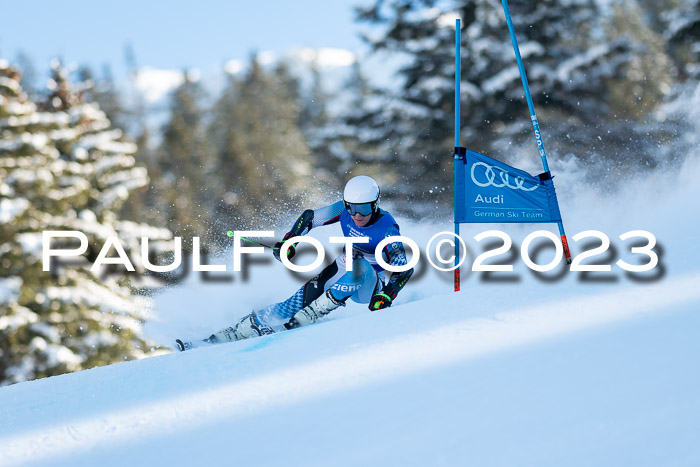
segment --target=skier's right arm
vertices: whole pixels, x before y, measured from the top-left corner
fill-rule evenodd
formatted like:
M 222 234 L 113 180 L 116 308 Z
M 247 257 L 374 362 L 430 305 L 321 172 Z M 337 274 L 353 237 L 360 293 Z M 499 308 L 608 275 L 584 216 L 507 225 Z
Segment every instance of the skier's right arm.
M 338 221 L 344 208 L 344 203 L 340 201 L 315 210 L 306 209 L 295 222 L 290 230 L 284 236 L 282 241 L 275 244 L 273 251 L 273 255 L 280 261 L 280 250 L 284 242 L 290 238 L 303 235 L 309 232 L 312 228 L 333 223 Z M 287 258 L 290 259 L 295 255 L 295 249 L 293 244 L 287 249 Z
M 342 213 L 345 208 L 343 200 L 320 208 L 313 211 L 314 214 L 312 219 L 312 223 L 309 227 L 309 229 L 338 222 Z

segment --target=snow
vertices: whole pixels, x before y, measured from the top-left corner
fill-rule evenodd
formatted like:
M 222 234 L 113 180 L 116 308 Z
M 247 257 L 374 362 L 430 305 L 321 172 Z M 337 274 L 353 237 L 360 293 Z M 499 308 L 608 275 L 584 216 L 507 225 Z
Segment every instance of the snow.
M 43 247 L 43 234 L 39 232 L 40 233 L 28 233 L 18 234 L 16 237 L 23 250 L 26 254 L 31 255 L 40 260 L 41 256 Z
M 520 81 L 520 73 L 517 65 L 512 65 L 514 66 L 504 68 L 503 70 L 497 73 L 492 77 L 484 81 L 482 85 L 483 90 L 488 93 L 494 93 L 501 92 L 508 88 L 513 81 Z M 531 41 L 520 46 L 521 57 L 525 59 L 531 56 L 542 55 L 544 52 L 544 48 L 541 44 Z M 483 42 L 488 43 L 488 41 L 484 41 Z
M 495 93 L 507 89 L 510 83 L 521 78 L 518 67 L 511 67 L 504 69 L 487 80 L 483 81 L 482 88 L 486 93 Z
M 0 120 L 0 127 L 20 127 L 32 125 L 42 126 L 59 125 L 63 125 L 68 124 L 69 120 L 68 115 L 62 112 L 53 113 L 45 112 L 35 112 L 36 107 L 33 103 L 14 109 L 23 111 L 21 116 L 13 115 L 5 119 Z M 16 104 L 16 102 L 12 102 L 12 104 Z
M 48 190 L 47 195 L 50 199 L 57 200 L 69 199 L 70 198 L 78 195 L 82 192 L 88 190 L 91 186 L 89 182 L 83 178 L 75 176 L 76 177 L 61 177 L 62 184 L 67 185 L 67 188 L 63 189 L 54 189 Z
M 29 146 L 34 149 L 40 149 L 46 146 L 48 142 L 48 135 L 41 133 L 24 133 L 16 137 L 4 139 L 0 142 L 0 151 L 9 151 L 7 152 L 15 151 L 24 146 Z
M 21 89 L 19 82 L 13 79 L 8 78 L 3 76 L 0 76 L 0 86 L 6 87 L 7 88 L 15 92 L 19 92 Z
M 22 283 L 22 279 L 17 277 L 12 277 L 8 278 L 0 278 L 0 303 L 6 303 L 16 299 L 19 294 L 19 290 Z M 9 326 L 11 322 L 7 316 L 0 316 L 0 330 L 3 330 Z
M 353 303 L 317 325 L 263 338 L 159 356 L 0 388 L 3 422 L 0 426 L 0 465 L 199 465 L 217 458 L 243 465 L 508 465 L 529 466 L 698 465 L 700 461 L 700 377 L 696 368 L 700 353 L 700 287 L 697 241 L 700 163 L 692 159 L 671 173 L 625 179 L 628 187 L 610 196 L 578 185 L 573 174 L 562 174 L 556 161 L 552 161 L 571 248 L 578 255 L 585 246 L 571 240 L 575 233 L 596 228 L 610 236 L 618 258 L 642 261 L 617 235 L 644 228 L 658 237 L 661 266 L 652 276 L 626 274 L 618 269 L 606 274 L 555 273 L 536 276 L 515 259 L 514 273 L 486 276 L 463 270 L 463 292 L 451 293 L 451 276 L 421 267 L 392 308 L 372 313 Z M 203 337 L 254 309 L 284 298 L 304 282 L 265 256 L 254 261 L 245 277 L 231 272 L 231 252 L 208 263 L 229 265 L 228 272 L 205 277 L 193 273 L 183 286 L 171 286 L 154 298 L 159 314 L 144 327 L 150 337 L 167 345 L 175 337 Z M 493 227 L 508 232 L 517 247 L 530 231 L 549 226 L 471 225 L 461 230 L 472 260 L 479 251 L 472 235 Z M 452 228 L 448 220 L 416 223 L 401 219 L 402 232 L 424 246 L 431 234 Z M 338 234 L 334 226 L 312 231 L 334 255 L 326 238 Z M 615 262 L 603 254 L 591 262 Z M 550 261 L 545 251 L 537 259 L 541 264 Z
M 696 14 L 689 8 L 688 11 L 683 12 L 674 10 L 665 14 L 665 18 L 668 24 L 668 26 L 664 34 L 666 38 L 673 38 L 684 30 L 689 29 L 700 20 L 700 16 Z
M 82 362 L 82 358 L 74 354 L 71 350 L 64 346 L 48 343 L 44 338 L 36 336 L 38 337 L 33 338 L 30 344 L 30 349 L 35 350 L 39 350 L 42 354 L 46 356 L 47 361 L 47 365 L 52 366 L 60 364 L 64 364 L 68 369 L 75 371 Z
M 0 195 L 4 196 L 11 197 L 14 195 L 14 191 L 10 186 L 6 184 L 2 181 L 0 181 Z
M 0 330 L 8 332 L 16 329 L 29 323 L 37 323 L 38 317 L 34 312 L 24 307 L 18 306 L 14 308 L 14 313 L 0 316 Z M 3 292 L 3 286 L 2 282 L 10 279 L 0 279 L 0 298 L 8 299 L 7 289 Z M 16 299 L 19 293 L 19 285 L 16 290 L 10 290 L 9 292 L 15 296 L 10 298 Z
M 253 340 L 165 355 L 158 349 L 151 358 L 0 388 L 0 465 L 199 465 L 217 458 L 246 465 L 629 465 L 700 465 L 700 377 L 696 368 L 700 353 L 700 299 L 697 234 L 700 215 L 700 161 L 690 156 L 682 166 L 646 177 L 626 174 L 622 190 L 612 193 L 596 192 L 576 181 L 581 173 L 572 160 L 550 160 L 572 249 L 575 255 L 591 247 L 573 240 L 574 234 L 595 228 L 609 235 L 614 248 L 610 254 L 593 257 L 591 262 L 644 262 L 619 235 L 643 228 L 657 236 L 660 265 L 652 274 L 626 274 L 618 268 L 607 274 L 570 273 L 563 269 L 536 276 L 523 265 L 518 255 L 498 258 L 516 264 L 512 274 L 479 274 L 463 269 L 463 292 L 451 293 L 451 275 L 430 270 L 424 256 L 416 274 L 391 308 L 370 314 L 364 305 L 350 304 L 315 326 Z M 93 319 L 136 330 L 141 326 L 132 316 L 146 321 L 144 329 L 152 340 L 168 346 L 175 337 L 201 338 L 270 303 L 284 299 L 314 274 L 295 276 L 268 257 L 252 260 L 247 274 L 231 273 L 232 253 L 228 250 L 222 257 L 209 259 L 209 264 L 227 264 L 229 273 L 201 275 L 193 272 L 184 284 L 169 286 L 154 298 L 157 315 L 150 300 L 125 296 L 109 285 L 84 280 L 74 286 L 44 289 L 44 297 L 98 305 L 105 311 Z M 0 315 L 0 331 L 32 322 L 33 348 L 45 352 L 50 362 L 78 366 L 80 357 L 52 343 L 61 340 L 57 328 L 38 321 L 35 313 L 16 304 L 21 282 L 0 279 L 0 303 L 10 303 L 13 311 Z M 114 235 L 132 242 L 143 234 L 153 240 L 169 238 L 168 232 L 124 221 L 111 226 L 97 225 L 95 212 L 83 210 L 55 221 L 101 238 Z M 103 158 L 104 168 L 133 165 L 130 143 L 116 143 L 119 134 L 82 138 L 81 154 L 94 147 L 119 154 Z M 508 232 L 517 250 L 528 233 L 541 228 L 555 232 L 554 226 L 462 225 L 470 263 L 481 250 L 473 235 L 494 228 Z M 448 219 L 400 220 L 403 232 L 424 247 L 432 234 L 453 228 Z M 13 171 L 13 179 L 22 183 L 79 171 L 72 162 L 56 161 L 51 172 L 33 173 L 26 167 Z M 28 208 L 26 199 L 0 199 L 0 220 L 8 222 Z M 340 234 L 337 225 L 312 231 L 334 256 L 328 237 Z M 27 233 L 19 238 L 26 250 L 38 251 L 38 233 Z M 490 85 L 496 88 L 518 74 L 496 76 Z M 544 265 L 552 251 L 544 249 L 534 259 Z M 104 331 L 86 346 L 115 337 Z M 138 184 L 146 175 L 137 169 L 129 173 Z M 574 69 L 579 63 L 564 62 L 559 71 Z M 11 187 L 0 181 L 0 192 L 7 194 Z M 534 172 L 535 159 L 522 167 Z M 596 59 L 596 50 L 579 59 Z M 671 114 L 681 110 L 670 106 L 665 111 Z M 311 262 L 300 252 L 301 264 Z M 415 111 L 396 105 L 397 111 Z
M 96 162 L 94 166 L 95 172 L 98 174 L 104 173 L 110 171 L 115 167 L 130 167 L 134 165 L 135 159 L 131 156 L 123 154 L 115 154 L 117 155 L 105 156 L 100 157 Z M 115 143 L 118 144 L 125 144 L 124 149 L 131 149 L 130 147 L 131 143 Z M 106 145 L 103 142 L 98 149 L 103 150 Z M 131 152 L 129 151 L 124 151 L 116 150 L 115 153 L 124 152 Z M 111 150 L 106 152 L 112 152 Z
M 7 99 L 0 101 L 4 108 L 6 112 L 13 115 L 22 115 L 31 113 L 36 110 L 36 105 L 32 102 L 17 102 L 13 100 L 8 101 Z
M 243 63 L 239 60 L 228 60 L 224 65 L 224 71 L 229 74 L 231 75 L 235 75 L 241 72 L 244 68 Z
M 135 86 L 142 94 L 145 100 L 149 103 L 157 102 L 164 98 L 169 92 L 181 85 L 184 81 L 184 76 L 182 70 L 169 70 L 157 69 L 150 67 L 144 67 L 137 70 L 135 80 Z
M 0 200 L 0 223 L 8 223 L 26 211 L 29 206 L 29 202 L 23 198 L 18 198 L 8 199 L 4 198 Z
M 320 68 L 325 69 L 340 67 L 350 67 L 356 60 L 356 55 L 352 52 L 347 50 L 334 48 L 312 48 L 306 47 L 291 51 L 292 57 L 297 57 L 304 62 L 310 65 L 314 65 Z
M 145 319 L 150 311 L 150 302 L 144 298 L 123 296 L 123 291 L 109 283 L 99 283 L 83 279 L 74 287 L 48 287 L 43 290 L 49 299 L 74 303 L 83 305 L 87 308 L 98 308 L 105 314 L 115 315 L 109 317 L 105 316 L 105 320 L 112 322 L 119 322 L 120 326 L 136 331 L 140 331 L 140 324 L 129 316 Z M 124 316 L 123 320 L 117 317 Z
M 120 184 L 103 191 L 103 196 L 99 204 L 99 209 L 111 209 L 117 201 L 123 201 L 127 199 L 131 190 L 145 186 L 148 184 L 148 180 L 145 169 L 141 170 L 135 169 L 133 171 L 136 178 L 121 181 Z M 118 180 L 110 180 L 110 184 L 112 182 Z M 117 177 L 112 177 L 110 178 L 114 179 Z
M 436 20 L 437 23 L 440 28 L 450 28 L 455 29 L 456 25 L 456 19 L 462 19 L 459 12 L 449 12 L 447 13 L 440 14 Z
M 37 322 L 30 325 L 31 332 L 32 331 L 42 335 L 50 341 L 53 342 L 59 342 L 61 337 L 60 333 L 56 327 L 49 324 L 45 322 Z M 38 299 L 37 301 L 41 303 Z
M 556 72 L 558 79 L 563 82 L 566 82 L 576 69 L 589 64 L 594 61 L 599 59 L 610 52 L 610 46 L 607 44 L 601 44 L 591 48 L 584 54 L 574 56 L 558 65 Z
M 464 300 L 452 294 L 436 297 L 430 305 L 440 305 L 427 327 L 414 327 L 425 319 L 425 302 L 418 301 L 383 312 L 334 321 L 284 335 L 133 362 L 5 388 L 0 396 L 11 402 L 0 436 L 5 465 L 122 465 L 126 463 L 195 464 L 214 453 L 224 456 L 234 448 L 237 462 L 270 465 L 426 465 L 443 464 L 508 465 L 518 458 L 518 465 L 614 465 L 635 459 L 634 465 L 657 465 L 661 461 L 698 460 L 687 440 L 697 429 L 698 406 L 687 411 L 684 405 L 697 400 L 698 381 L 685 361 L 699 349 L 688 324 L 700 324 L 689 304 L 698 303 L 700 295 L 691 285 L 699 279 L 697 275 L 649 289 L 614 291 L 589 302 L 585 297 L 571 297 L 570 301 L 504 312 L 494 320 L 469 318 L 462 310 L 444 308 Z M 647 313 L 664 314 L 590 332 L 587 328 Z M 653 441 L 645 446 L 636 444 L 647 437 Z M 664 395 L 673 390 L 676 403 Z M 642 292 L 641 297 L 630 300 L 631 293 Z M 612 302 L 621 308 L 605 310 Z M 669 440 L 675 450 L 663 448 Z

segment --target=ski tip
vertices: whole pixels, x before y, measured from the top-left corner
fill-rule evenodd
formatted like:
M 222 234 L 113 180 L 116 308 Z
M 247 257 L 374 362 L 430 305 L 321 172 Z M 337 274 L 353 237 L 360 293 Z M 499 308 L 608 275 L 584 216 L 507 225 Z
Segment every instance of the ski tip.
M 187 345 L 190 343 L 184 342 L 180 339 L 176 339 L 175 342 L 176 349 L 181 352 L 185 351 L 191 347 L 191 345 Z
M 186 341 L 179 339 L 175 339 L 175 348 L 181 352 L 209 345 L 216 344 L 217 342 L 211 340 L 211 338 L 200 340 L 190 341 Z
M 283 325 L 286 330 L 290 330 L 295 329 L 301 327 L 299 322 L 293 317 L 288 321 L 288 322 Z

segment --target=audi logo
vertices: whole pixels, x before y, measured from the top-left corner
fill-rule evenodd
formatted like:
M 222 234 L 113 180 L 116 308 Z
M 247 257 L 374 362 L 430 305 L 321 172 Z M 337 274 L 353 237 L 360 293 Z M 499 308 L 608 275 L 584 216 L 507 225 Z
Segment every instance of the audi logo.
M 539 186 L 536 184 L 529 188 L 524 186 L 525 180 L 523 177 L 513 176 L 503 169 L 498 167 L 494 167 L 482 162 L 475 162 L 471 168 L 471 178 L 474 183 L 481 187 L 485 187 L 492 186 L 498 188 L 507 187 L 515 190 L 519 189 L 525 191 L 533 191 Z M 475 175 L 475 170 L 477 166 L 483 166 L 484 168 L 485 182 L 478 181 Z M 500 180 L 497 179 L 497 173 Z

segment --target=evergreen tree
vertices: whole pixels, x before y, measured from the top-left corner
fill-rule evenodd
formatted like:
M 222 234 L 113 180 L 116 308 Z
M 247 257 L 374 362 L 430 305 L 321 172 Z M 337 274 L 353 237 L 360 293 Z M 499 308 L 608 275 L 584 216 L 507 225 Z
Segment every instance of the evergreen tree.
M 31 98 L 36 97 L 39 85 L 37 83 L 38 79 L 33 61 L 26 53 L 20 51 L 14 60 L 21 75 L 21 79 L 20 83 L 25 93 Z
M 310 152 L 304 136 L 299 127 L 301 107 L 297 98 L 298 92 L 288 71 L 283 65 L 272 72 L 265 71 L 254 56 L 246 74 L 240 80 L 231 76 L 227 86 L 214 108 L 212 124 L 210 128 L 211 140 L 217 144 L 217 173 L 222 182 L 220 222 L 233 222 L 237 225 L 259 226 L 261 222 L 268 224 L 282 211 L 295 210 L 300 206 L 288 204 L 311 190 L 309 183 L 311 175 Z
M 88 101 L 97 103 L 115 128 L 119 128 L 123 131 L 127 131 L 131 112 L 127 110 L 123 104 L 123 98 L 117 90 L 114 81 L 111 70 L 109 66 L 104 66 L 102 78 L 97 78 L 89 67 L 82 67 L 79 71 L 79 79 L 84 88 L 85 98 Z
M 657 64 L 657 70 L 667 67 L 672 73 L 674 79 L 663 102 L 663 106 L 655 111 L 656 121 L 653 130 L 663 129 L 666 135 L 657 146 L 658 159 L 674 164 L 691 152 L 689 148 L 697 147 L 696 111 L 694 105 L 698 100 L 698 84 L 700 77 L 700 0 L 672 0 L 665 2 L 653 2 L 649 0 L 639 0 L 645 20 L 662 40 L 662 45 L 673 65 Z
M 147 303 L 132 296 L 129 277 L 120 266 L 110 274 L 90 272 L 89 264 L 54 264 L 50 272 L 44 272 L 41 256 L 43 230 L 79 230 L 89 237 L 87 259 L 94 260 L 109 236 L 120 238 L 139 273 L 144 270 L 138 260 L 139 236 L 144 235 L 155 241 L 170 238 L 168 231 L 121 220 L 116 213 L 131 191 L 147 183 L 146 170 L 134 166 L 134 144 L 124 141 L 120 130 L 112 128 L 105 115 L 95 103 L 84 103 L 68 81 L 66 73 L 57 62 L 53 71 L 53 91 L 40 106 L 30 101 L 20 85 L 20 74 L 6 62 L 0 61 L 0 310 L 0 384 L 7 384 L 144 356 L 147 348 L 139 330 L 147 309 Z M 76 248 L 74 243 L 54 241 L 53 248 Z
M 385 93 L 382 112 L 369 114 L 365 119 L 368 128 L 374 131 L 378 152 L 384 154 L 389 167 L 400 167 L 401 175 L 413 192 L 421 189 L 425 198 L 436 187 L 449 186 L 453 140 L 454 17 L 462 18 L 462 128 L 463 146 L 510 162 L 522 152 L 521 144 L 536 154 L 529 117 L 501 3 L 496 0 L 438 2 L 431 0 L 377 2 L 358 11 L 360 20 L 383 27 L 381 37 L 367 38 L 375 51 L 398 54 L 406 57 L 406 63 L 399 71 L 401 86 Z M 654 62 L 665 58 L 639 20 L 629 20 L 622 31 L 614 32 L 621 20 L 603 12 L 599 3 L 592 0 L 571 0 L 563 4 L 554 0 L 511 0 L 510 7 L 533 98 L 548 147 L 553 154 L 571 153 L 587 160 L 600 158 L 615 159 L 618 164 L 629 163 L 631 145 L 638 156 L 650 128 L 640 123 L 658 101 L 668 80 L 663 71 L 654 70 Z M 607 131 L 619 125 L 621 129 L 619 138 L 608 137 Z M 654 72 L 661 82 L 649 81 L 645 72 Z M 638 100 L 630 102 L 629 95 L 638 95 Z M 652 160 L 655 154 L 641 154 Z
M 660 32 L 665 38 L 668 50 L 680 73 L 680 82 L 691 81 L 695 82 L 700 80 L 700 0 L 674 0 L 673 4 L 679 3 L 676 8 L 661 10 L 659 22 L 662 28 Z
M 300 117 L 301 128 L 304 130 L 318 128 L 328 123 L 329 116 L 327 111 L 328 103 L 328 96 L 323 87 L 323 81 L 317 57 L 313 59 L 310 66 L 311 72 L 311 84 L 308 96 L 304 101 Z
M 168 226 L 174 233 L 187 239 L 196 236 L 201 237 L 204 243 L 209 235 L 208 227 L 211 223 L 213 210 L 212 203 L 218 198 L 213 187 L 213 180 L 217 177 L 212 145 L 206 133 L 205 108 L 206 93 L 197 79 L 193 79 L 190 73 L 184 72 L 182 84 L 173 92 L 170 103 L 170 118 L 163 128 L 163 138 L 157 157 L 157 163 L 160 173 L 154 184 L 155 195 L 160 201 L 159 210 L 163 212 L 168 222 Z
M 150 180 L 150 184 L 133 193 L 124 204 L 120 212 L 123 217 L 130 220 L 149 219 L 154 225 L 166 227 L 169 225 L 163 202 L 164 197 L 157 187 L 164 191 L 170 189 L 158 181 L 163 178 L 162 169 L 158 162 L 158 153 L 159 149 L 153 142 L 153 137 L 150 130 L 144 125 L 140 134 L 136 139 L 137 151 L 134 155 L 137 164 L 146 167 Z
M 349 77 L 342 88 L 345 90 L 340 103 L 343 109 L 339 117 L 311 131 L 313 146 L 319 153 L 323 152 L 324 157 L 318 159 L 317 166 L 324 170 L 329 182 L 337 183 L 337 177 L 351 177 L 353 171 L 359 173 L 372 173 L 374 168 L 385 157 L 379 149 L 382 145 L 381 138 L 385 137 L 385 122 L 381 120 L 383 100 L 377 95 L 381 93 L 372 86 L 363 72 L 359 61 L 354 61 Z
M 573 154 L 597 170 L 596 179 L 603 173 L 617 178 L 618 171 L 638 167 L 656 166 L 658 155 L 654 149 L 667 130 L 651 113 L 661 102 L 672 81 L 671 64 L 663 50 L 660 38 L 643 21 L 641 10 L 635 0 L 629 0 L 613 3 L 611 9 L 602 9 L 599 3 L 583 0 L 573 1 L 564 6 L 557 6 L 556 2 L 533 2 L 529 0 L 512 1 L 513 21 L 523 49 L 533 48 L 538 49 L 526 63 L 531 90 L 551 153 L 557 155 Z M 529 123 L 524 122 L 519 142 L 531 147 L 532 138 Z M 513 102 L 522 105 L 522 96 L 519 100 L 512 94 Z M 500 144 L 501 153 L 507 151 L 507 147 Z M 508 114 L 516 112 L 516 108 L 509 108 Z M 521 109 L 520 115 L 528 114 Z
M 157 190 L 160 188 L 169 189 L 160 182 L 163 176 L 158 157 L 160 149 L 155 141 L 159 135 L 154 135 L 152 130 L 147 123 L 147 115 L 144 95 L 138 89 L 137 81 L 139 68 L 133 48 L 129 43 L 124 48 L 124 56 L 129 78 L 120 99 L 125 99 L 129 104 L 125 113 L 128 117 L 127 133 L 134 137 L 138 148 L 134 156 L 138 164 L 147 168 L 151 182 L 148 188 L 143 189 L 131 196 L 121 211 L 125 218 L 134 220 L 147 218 L 152 219 L 155 225 L 164 226 L 169 226 L 164 200 L 168 198 L 164 196 Z M 117 108 L 121 110 L 121 105 Z

